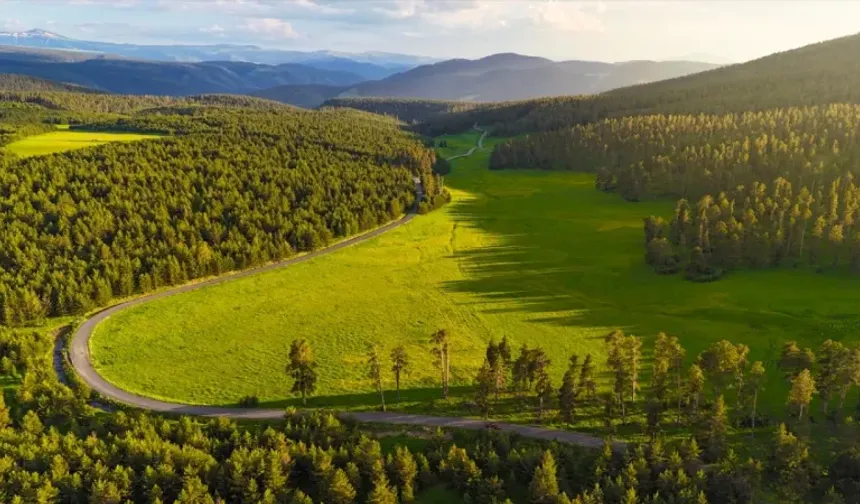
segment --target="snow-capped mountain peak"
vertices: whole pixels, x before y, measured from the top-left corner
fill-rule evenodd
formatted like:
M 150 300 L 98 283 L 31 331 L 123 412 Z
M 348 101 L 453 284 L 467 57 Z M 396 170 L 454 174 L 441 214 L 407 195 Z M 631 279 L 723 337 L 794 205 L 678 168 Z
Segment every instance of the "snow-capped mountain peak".
M 65 39 L 67 38 L 55 33 L 40 29 L 33 29 L 28 31 L 18 32 L 0 32 L 0 37 L 29 38 L 33 39 L 38 38 L 44 39 L 59 40 Z

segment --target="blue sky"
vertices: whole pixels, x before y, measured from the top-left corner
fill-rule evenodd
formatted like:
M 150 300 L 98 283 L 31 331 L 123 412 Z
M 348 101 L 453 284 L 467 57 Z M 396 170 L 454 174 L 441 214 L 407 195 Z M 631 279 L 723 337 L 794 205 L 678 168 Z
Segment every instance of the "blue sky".
M 75 38 L 114 42 L 147 43 L 248 43 L 266 47 L 303 50 L 326 49 L 351 52 L 374 51 L 400 52 L 439 57 L 479 57 L 498 52 L 515 52 L 552 58 L 615 61 L 638 59 L 671 59 L 692 55 L 709 55 L 730 61 L 742 61 L 783 50 L 860 31 L 860 2 L 698 1 L 635 1 L 407 0 L 0 0 L 0 30 L 9 31 L 42 28 Z

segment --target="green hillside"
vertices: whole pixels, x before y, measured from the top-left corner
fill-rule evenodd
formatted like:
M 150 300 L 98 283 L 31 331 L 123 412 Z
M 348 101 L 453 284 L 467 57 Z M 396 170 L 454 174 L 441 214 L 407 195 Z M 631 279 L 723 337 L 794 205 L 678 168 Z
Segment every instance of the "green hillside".
M 733 65 L 674 79 L 618 89 L 591 96 L 549 98 L 509 103 L 491 104 L 477 109 L 435 118 L 422 128 L 429 134 L 462 131 L 477 123 L 492 127 L 497 134 L 504 135 L 551 130 L 610 117 L 656 113 L 683 114 L 711 113 L 716 114 L 745 112 L 790 106 L 822 105 L 832 103 L 860 103 L 860 65 L 855 56 L 860 50 L 860 33 L 771 55 L 745 63 Z

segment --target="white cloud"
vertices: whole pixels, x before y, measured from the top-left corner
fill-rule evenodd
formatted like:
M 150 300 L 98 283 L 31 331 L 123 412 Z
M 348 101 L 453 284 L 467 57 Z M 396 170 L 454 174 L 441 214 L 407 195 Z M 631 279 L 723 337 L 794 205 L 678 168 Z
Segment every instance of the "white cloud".
M 537 25 L 551 27 L 562 31 L 585 32 L 602 32 L 604 27 L 600 19 L 594 14 L 587 12 L 582 4 L 574 2 L 547 1 L 545 2 L 532 2 L 529 6 L 531 20 Z M 605 10 L 605 5 L 597 3 L 593 5 L 599 13 L 601 9 Z
M 24 31 L 28 28 L 20 20 L 14 19 L 11 19 L 4 21 L 2 27 L 2 31 L 7 32 L 19 32 Z
M 372 9 L 392 21 L 411 21 L 454 29 L 466 29 L 479 30 L 505 27 L 520 22 L 561 31 L 604 31 L 599 15 L 608 10 L 604 2 L 581 2 L 546 0 L 519 1 L 477 0 L 394 0 Z
M 201 27 L 199 30 L 204 33 L 220 34 L 224 32 L 226 30 L 217 24 L 214 24 L 208 27 Z
M 276 18 L 250 18 L 242 25 L 238 28 L 271 39 L 290 39 L 297 38 L 298 34 L 294 30 L 290 23 Z

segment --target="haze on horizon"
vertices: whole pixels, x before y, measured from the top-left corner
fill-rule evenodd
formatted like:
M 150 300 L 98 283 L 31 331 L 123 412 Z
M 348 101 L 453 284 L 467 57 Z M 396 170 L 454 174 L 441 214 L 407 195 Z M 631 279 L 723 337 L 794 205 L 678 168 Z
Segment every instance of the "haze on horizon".
M 836 1 L 775 2 L 708 1 L 595 1 L 375 0 L 0 0 L 0 30 L 13 32 L 41 28 L 75 39 L 138 44 L 249 44 L 289 50 L 386 51 L 442 58 L 475 58 L 501 52 L 514 52 L 561 60 L 576 59 L 604 61 L 694 59 L 723 63 L 744 61 L 780 51 L 858 32 L 860 2 Z

